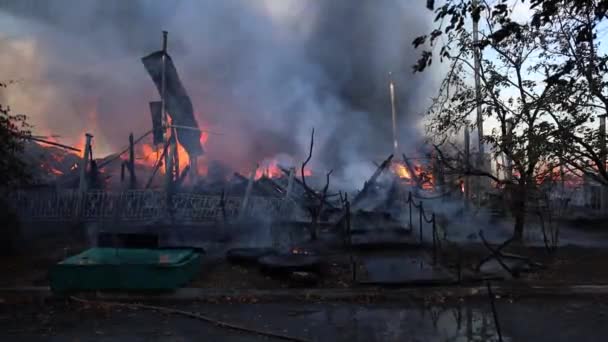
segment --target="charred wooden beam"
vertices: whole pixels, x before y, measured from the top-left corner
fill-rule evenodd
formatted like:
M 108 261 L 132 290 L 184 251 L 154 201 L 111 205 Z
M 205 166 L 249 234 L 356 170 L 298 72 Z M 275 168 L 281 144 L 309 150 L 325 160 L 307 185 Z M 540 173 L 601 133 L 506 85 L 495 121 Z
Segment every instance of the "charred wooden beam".
M 280 197 L 284 196 L 285 190 L 277 184 L 271 179 L 265 176 L 264 176 L 258 180 L 255 184 L 256 187 L 261 190 L 265 193 L 271 196 Z
M 260 166 L 256 164 L 253 170 L 251 171 L 246 190 L 239 212 L 239 219 L 241 219 L 245 216 L 248 204 L 249 198 L 251 194 L 254 182 L 256 172 L 259 167 Z
M 153 180 L 161 165 L 168 150 L 169 144 L 169 140 L 165 145 L 163 149 L 163 151 L 155 166 L 153 170 L 153 172 L 148 181 L 144 189 L 148 189 L 151 185 Z
M 130 179 L 129 181 L 130 181 L 129 185 L 130 189 L 135 189 L 136 187 L 135 163 L 135 161 L 134 138 L 133 133 L 130 133 L 129 138 L 129 160 L 128 167 Z
M 190 169 L 191 171 L 190 165 L 187 165 L 182 171 L 175 183 L 175 187 L 178 188 L 181 186 L 187 177 L 189 173 Z
M 501 249 L 505 248 L 505 247 L 515 239 L 511 238 L 504 243 L 497 249 L 492 248 L 484 236 L 483 231 L 479 231 L 479 235 L 484 245 L 491 253 L 487 260 L 494 259 L 498 262 L 501 267 L 509 273 L 512 277 L 517 278 L 520 274 L 516 271 L 507 266 L 503 260 L 502 261 Z M 479 263 L 478 270 L 482 266 Z
M 81 149 L 66 145 L 50 141 L 37 137 L 27 136 L 23 136 L 24 139 L 38 142 L 54 146 L 73 151 L 77 152 L 81 152 Z
M 365 197 L 369 193 L 369 189 L 376 183 L 377 179 L 385 170 L 390 164 L 393 158 L 393 154 L 392 154 L 378 166 L 374 173 L 364 185 L 363 189 L 356 195 L 352 202 L 352 207 L 355 207 L 359 201 Z

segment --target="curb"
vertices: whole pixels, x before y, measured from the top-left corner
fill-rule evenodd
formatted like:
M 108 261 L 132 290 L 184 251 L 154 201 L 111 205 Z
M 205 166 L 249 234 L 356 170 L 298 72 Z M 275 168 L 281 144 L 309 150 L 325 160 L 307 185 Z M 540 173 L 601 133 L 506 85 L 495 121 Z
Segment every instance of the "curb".
M 468 286 L 464 287 L 454 286 L 448 287 L 439 287 L 380 288 L 336 289 L 230 289 L 182 288 L 172 292 L 145 292 L 141 293 L 111 292 L 82 292 L 68 294 L 90 300 L 119 301 L 176 302 L 188 301 L 254 303 L 267 302 L 330 301 L 395 301 L 472 298 L 487 298 L 487 290 L 485 286 Z M 534 286 L 512 285 L 514 286 L 493 286 L 492 291 L 496 296 L 525 298 L 536 297 L 579 297 L 608 296 L 608 285 L 539 286 Z M 66 299 L 67 295 L 55 294 L 47 287 L 16 287 L 14 288 L 0 288 L 0 304 L 10 302 L 27 302 Z

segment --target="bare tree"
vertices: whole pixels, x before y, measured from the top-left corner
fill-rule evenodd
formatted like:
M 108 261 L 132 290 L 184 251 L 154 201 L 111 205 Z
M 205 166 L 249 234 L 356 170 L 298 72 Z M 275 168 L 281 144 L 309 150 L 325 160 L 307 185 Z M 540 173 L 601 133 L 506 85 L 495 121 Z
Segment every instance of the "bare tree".
M 561 162 L 558 152 L 563 150 L 563 141 L 558 138 L 561 127 L 567 122 L 562 117 L 554 115 L 562 90 L 560 83 L 553 80 L 560 78 L 564 70 L 549 68 L 543 48 L 545 33 L 525 24 L 520 24 L 510 21 L 510 9 L 502 6 L 499 12 L 488 5 L 471 14 L 483 24 L 478 42 L 480 50 L 480 98 L 476 97 L 472 80 L 474 69 L 472 60 L 476 44 L 471 34 L 463 25 L 463 17 L 450 23 L 455 29 L 448 34 L 445 43 L 440 50 L 441 59 L 449 61 L 450 67 L 429 112 L 428 133 L 436 141 L 439 153 L 451 141 L 454 148 L 458 149 L 453 140 L 453 136 L 459 136 L 465 126 L 474 129 L 470 115 L 480 103 L 484 118 L 495 126 L 483 139 L 496 158 L 504 155 L 512 167 L 508 171 L 511 177 L 501 178 L 485 170 L 479 170 L 466 163 L 455 164 L 450 162 L 463 157 L 447 156 L 444 151 L 442 160 L 453 170 L 458 170 L 464 175 L 490 177 L 506 191 L 514 221 L 514 239 L 522 238 L 530 197 L 536 195 L 538 182 L 555 171 Z M 414 45 L 422 45 L 426 38 L 415 40 Z M 417 71 L 424 70 L 425 64 L 415 65 Z M 435 30 L 430 36 L 439 34 Z
M 419 37 L 414 41 L 414 45 L 425 47 L 418 62 L 414 67 L 416 71 L 422 71 L 433 62 L 433 46 L 440 42 L 439 59 L 449 58 L 453 46 L 452 42 L 453 38 L 467 32 L 466 23 L 468 19 L 480 20 L 484 13 L 491 13 L 491 21 L 497 28 L 490 34 L 495 42 L 521 35 L 521 25 L 510 20 L 509 14 L 513 6 L 520 4 L 528 5 L 534 11 L 528 19 L 529 27 L 535 30 L 538 37 L 537 42 L 541 50 L 538 57 L 543 61 L 537 64 L 547 72 L 546 82 L 554 86 L 553 94 L 560 99 L 550 113 L 554 115 L 553 121 L 557 128 L 554 136 L 561 142 L 555 152 L 561 155 L 561 160 L 569 173 L 588 176 L 603 184 L 608 186 L 608 173 L 606 169 L 605 138 L 599 134 L 595 120 L 597 116 L 608 114 L 608 57 L 598 45 L 606 33 L 603 27 L 608 19 L 608 0 L 493 0 L 477 0 L 478 6 L 474 6 L 473 0 L 445 0 L 436 10 L 436 27 L 430 34 Z M 430 9 L 434 9 L 434 0 L 426 3 Z
M 314 127 L 311 134 L 311 139 L 309 153 L 307 159 L 302 163 L 301 172 L 302 184 L 306 190 L 307 206 L 311 219 L 310 232 L 312 240 L 316 240 L 318 237 L 319 222 L 324 209 L 325 204 L 327 200 L 327 193 L 330 182 L 330 177 L 334 170 L 330 170 L 326 175 L 326 183 L 320 195 L 306 184 L 305 168 L 309 161 L 311 160 L 314 146 Z

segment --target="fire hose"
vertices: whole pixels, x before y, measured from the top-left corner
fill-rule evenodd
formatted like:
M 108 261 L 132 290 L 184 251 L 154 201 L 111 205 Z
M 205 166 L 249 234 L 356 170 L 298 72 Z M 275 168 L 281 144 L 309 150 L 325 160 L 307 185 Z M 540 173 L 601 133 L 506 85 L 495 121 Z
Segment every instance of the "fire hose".
M 79 297 L 71 296 L 70 299 L 76 302 L 87 304 L 96 304 L 102 306 L 108 306 L 134 308 L 150 310 L 160 312 L 166 314 L 173 314 L 180 315 L 214 324 L 215 326 L 258 335 L 282 340 L 298 342 L 307 342 L 307 340 L 271 332 L 263 331 L 245 327 L 231 323 L 220 321 L 198 313 L 171 308 L 167 307 L 132 303 L 110 302 L 103 301 L 87 300 Z

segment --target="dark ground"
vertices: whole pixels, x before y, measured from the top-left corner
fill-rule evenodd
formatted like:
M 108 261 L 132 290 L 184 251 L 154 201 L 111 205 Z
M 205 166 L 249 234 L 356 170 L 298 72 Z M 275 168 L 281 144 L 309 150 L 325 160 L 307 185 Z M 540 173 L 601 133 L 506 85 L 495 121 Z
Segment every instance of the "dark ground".
M 271 303 L 253 297 L 247 304 L 223 302 L 164 304 L 243 326 L 283 334 L 310 341 L 498 341 L 489 301 L 483 296 L 461 300 L 432 295 L 425 299 L 404 299 L 397 302 L 359 302 L 355 300 L 339 302 L 288 301 Z M 34 301 L 12 305 L 9 298 L 0 298 L 0 341 L 267 341 L 272 339 L 253 334 L 234 331 L 192 318 L 142 309 L 77 303 L 69 300 Z M 552 297 L 498 298 L 496 304 L 504 341 L 604 341 L 608 333 L 608 296 L 582 297 L 557 296 Z M 513 245 L 506 251 L 523 255 L 546 265 L 547 269 L 537 273 L 525 274 L 519 279 L 495 283 L 504 289 L 517 284 L 553 285 L 608 284 L 608 269 L 604 266 L 608 257 L 608 248 L 564 245 L 551 255 L 544 248 Z M 76 239 L 47 238 L 27 246 L 20 255 L 0 258 L 0 287 L 47 286 L 49 268 L 68 254 L 74 254 L 88 247 Z M 262 274 L 256 267 L 232 265 L 221 258 L 204 258 L 199 277 L 187 286 L 214 289 L 280 289 L 295 286 L 287 280 Z M 330 289 L 356 287 L 366 290 L 353 282 L 349 255 L 345 250 L 326 255 L 323 276 L 316 287 Z M 479 243 L 471 243 L 457 248 L 445 246 L 441 255 L 444 267 L 452 270 L 460 252 L 460 259 L 465 269 L 471 269 L 488 251 Z M 419 251 L 410 247 L 404 251 L 381 252 L 382 256 L 396 256 Z M 362 259 L 379 253 L 366 251 L 355 254 Z
M 608 284 L 608 270 L 605 266 L 605 260 L 608 260 L 608 248 L 595 247 L 565 246 L 559 247 L 555 253 L 549 253 L 542 247 L 527 247 L 514 245 L 509 247 L 505 251 L 526 256 L 547 266 L 545 270 L 536 273 L 524 274 L 515 282 L 533 282 L 537 284 L 560 285 L 587 284 Z M 74 254 L 87 248 L 85 244 L 72 240 L 47 238 L 23 248 L 23 252 L 16 256 L 0 256 L 0 287 L 31 286 L 48 286 L 48 269 L 67 255 Z M 294 285 L 284 279 L 276 279 L 263 274 L 254 266 L 245 266 L 233 265 L 220 257 L 204 257 L 199 276 L 189 286 L 207 288 L 235 288 L 260 289 L 287 288 Z M 353 286 L 350 256 L 346 251 L 338 251 L 326 255 L 321 279 L 317 287 L 326 288 L 345 288 Z M 489 253 L 480 243 L 460 245 L 460 258 L 464 271 L 471 271 L 481 258 Z M 458 251 L 445 245 L 440 256 L 443 266 L 455 275 Z M 412 247 L 406 247 L 403 251 L 381 252 L 383 256 L 412 254 Z M 360 251 L 354 255 L 363 261 L 368 255 L 380 255 L 372 251 Z M 359 264 L 359 280 L 366 275 Z M 427 250 L 424 254 L 429 262 L 431 253 Z
M 309 341 L 494 341 L 498 338 L 488 302 L 475 300 L 470 302 L 460 301 L 452 303 L 421 303 L 410 301 L 386 304 L 328 303 L 217 304 L 196 303 L 179 305 L 180 309 L 200 313 L 213 318 L 250 328 L 286 335 Z M 111 307 L 66 301 L 42 304 L 30 304 L 15 306 L 0 303 L 0 341 L 266 341 L 274 339 L 219 327 L 203 321 L 173 314 L 162 314 L 151 310 L 120 307 Z M 504 341 L 603 341 L 608 331 L 608 298 L 599 297 L 590 299 L 497 300 L 497 308 Z

